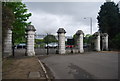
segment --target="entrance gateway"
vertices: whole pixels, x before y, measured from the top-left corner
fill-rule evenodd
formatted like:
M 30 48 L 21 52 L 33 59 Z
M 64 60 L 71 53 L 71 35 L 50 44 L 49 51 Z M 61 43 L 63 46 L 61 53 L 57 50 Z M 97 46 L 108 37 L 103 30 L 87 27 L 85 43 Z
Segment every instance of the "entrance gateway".
M 59 28 L 57 32 L 58 36 L 58 47 L 54 49 L 50 48 L 52 49 L 49 49 L 49 52 L 53 53 L 53 51 L 55 55 L 55 53 L 62 54 L 71 53 L 72 50 L 72 53 L 84 53 L 85 50 L 84 50 L 83 46 L 84 34 L 82 30 L 78 30 L 76 33 L 76 40 L 75 38 L 76 43 L 75 48 L 71 49 L 73 50 L 69 49 L 66 49 L 65 42 L 65 36 L 66 30 L 65 32 L 64 28 Z M 45 54 L 47 50 L 44 48 L 40 49 L 42 48 L 38 49 L 40 48 L 34 49 L 35 42 L 34 44 L 35 32 L 36 30 L 33 25 L 29 25 L 26 30 L 27 36 L 27 45 L 26 52 L 25 52 L 27 56 L 35 56 L 35 54 L 39 54 L 39 53 L 43 52 L 43 54 Z M 104 50 L 108 50 L 108 34 L 106 33 L 95 32 L 92 37 L 91 46 L 93 50 L 98 51 Z M 5 43 L 4 43 L 5 45 L 4 50 L 3 52 L 10 55 L 13 53 L 11 53 L 12 49 L 12 33 L 10 32 L 12 32 L 9 28 L 7 35 L 6 40 L 5 38 Z

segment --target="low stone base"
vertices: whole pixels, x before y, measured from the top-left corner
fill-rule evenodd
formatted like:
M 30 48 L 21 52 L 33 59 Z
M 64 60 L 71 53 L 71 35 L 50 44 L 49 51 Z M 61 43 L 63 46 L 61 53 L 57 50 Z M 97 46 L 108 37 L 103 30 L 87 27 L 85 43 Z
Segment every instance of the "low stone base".
M 5 58 L 11 56 L 12 56 L 12 52 L 10 53 L 11 52 L 6 52 L 4 53 L 3 54 L 3 58 Z
M 96 49 L 97 53 L 98 52 L 102 50 Z
M 82 53 L 81 54 L 85 52 L 83 51 L 78 51 L 78 53 Z
M 74 49 L 73 52 L 74 53 L 78 53 L 78 49 Z
M 85 53 L 83 52 L 85 51 L 81 52 L 77 49 L 68 49 L 67 48 L 66 53 Z
M 35 52 L 27 52 L 26 55 L 29 56 L 35 56 Z

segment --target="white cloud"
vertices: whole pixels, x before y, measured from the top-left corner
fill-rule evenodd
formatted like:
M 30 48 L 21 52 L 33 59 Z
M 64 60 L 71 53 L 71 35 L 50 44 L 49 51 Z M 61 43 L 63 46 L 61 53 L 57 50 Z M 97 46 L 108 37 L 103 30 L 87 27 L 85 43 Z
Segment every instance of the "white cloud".
M 45 2 L 47 3 L 41 2 L 37 2 L 39 3 L 33 2 L 29 2 L 25 3 L 30 13 L 31 11 L 32 15 L 29 20 L 29 21 L 33 22 L 32 23 L 35 27 L 37 31 L 35 32 L 38 34 L 45 34 L 47 33 L 56 34 L 57 30 L 61 27 L 65 29 L 67 33 L 65 34 L 67 35 L 71 35 L 75 34 L 77 30 L 84 30 L 82 31 L 86 34 L 90 34 L 90 16 L 92 19 L 92 27 L 93 33 L 97 31 L 98 31 L 97 18 L 96 20 L 101 4 L 102 6 L 102 2 L 80 2 L 70 3 L 68 2 L 62 3 L 56 2 L 58 3 L 50 2 Z M 87 17 L 86 18 L 86 19 L 83 18 Z
M 24 2 L 105 2 L 107 0 L 21 0 Z M 120 0 L 110 0 L 113 1 L 118 2 Z
M 65 34 L 67 35 L 71 35 L 75 34 L 77 30 L 83 30 L 83 32 L 87 34 L 88 33 L 90 33 L 90 25 L 91 24 L 87 23 L 88 24 L 84 23 L 85 19 L 82 23 L 82 21 L 73 21 L 75 20 L 74 17 L 67 15 L 56 15 L 45 13 L 34 13 L 33 11 L 32 16 L 29 20 L 30 21 L 32 21 L 32 23 L 35 27 L 37 31 L 36 30 L 37 34 L 47 34 L 45 33 L 58 34 L 56 33 L 58 29 L 62 27 L 63 28 L 65 29 L 67 33 Z M 90 21 L 88 20 L 87 20 L 85 21 Z M 93 29 L 96 30 L 96 28 Z

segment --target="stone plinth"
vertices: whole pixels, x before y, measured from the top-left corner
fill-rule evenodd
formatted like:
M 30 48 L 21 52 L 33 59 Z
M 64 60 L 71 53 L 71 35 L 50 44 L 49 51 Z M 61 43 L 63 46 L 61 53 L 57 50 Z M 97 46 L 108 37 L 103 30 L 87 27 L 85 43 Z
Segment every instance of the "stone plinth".
M 26 30 L 27 34 L 27 45 L 26 54 L 29 56 L 34 56 L 35 55 L 34 46 L 34 41 L 35 31 L 36 31 L 34 27 L 35 26 L 29 25 Z
M 94 33 L 95 40 L 94 38 L 95 50 L 97 51 L 101 51 L 100 48 L 100 34 L 101 33 L 98 32 Z
M 65 54 L 65 35 L 66 31 L 62 28 L 59 28 L 58 32 L 57 30 L 58 36 L 58 53 L 61 54 Z
M 108 49 L 108 34 L 107 33 L 103 33 L 102 36 L 102 49 L 103 51 L 107 51 Z
M 84 34 L 82 30 L 78 30 L 76 33 L 77 39 L 77 44 L 78 48 L 77 46 L 78 50 L 79 53 L 83 53 L 84 52 L 83 45 L 83 38 Z
M 12 55 L 12 30 L 10 29 L 8 29 L 7 34 L 4 41 L 4 52 L 3 50 L 4 56 L 6 56 Z

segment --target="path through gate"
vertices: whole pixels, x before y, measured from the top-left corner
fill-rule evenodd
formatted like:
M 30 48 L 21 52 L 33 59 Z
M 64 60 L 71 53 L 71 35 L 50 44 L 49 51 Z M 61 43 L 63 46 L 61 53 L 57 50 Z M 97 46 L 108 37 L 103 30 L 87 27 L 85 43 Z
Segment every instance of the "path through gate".
M 56 54 L 56 53 L 58 46 L 57 36 L 49 34 L 45 35 L 44 35 L 38 34 L 40 35 L 36 35 L 35 38 L 35 54 L 38 55 L 45 55 L 52 54 Z

